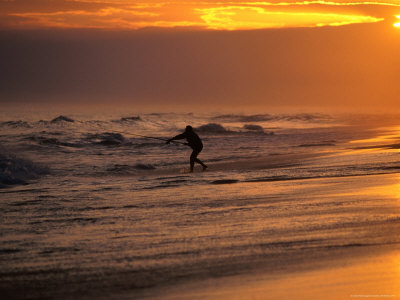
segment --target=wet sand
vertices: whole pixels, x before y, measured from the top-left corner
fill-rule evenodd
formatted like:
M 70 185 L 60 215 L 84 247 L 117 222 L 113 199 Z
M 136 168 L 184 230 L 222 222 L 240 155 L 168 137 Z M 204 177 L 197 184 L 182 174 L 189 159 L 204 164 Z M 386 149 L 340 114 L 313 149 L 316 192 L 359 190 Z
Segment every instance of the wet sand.
M 258 170 L 266 170 L 297 166 L 327 156 L 337 154 L 332 151 L 318 152 L 314 152 L 310 151 L 309 153 L 281 154 L 273 154 L 261 156 L 256 158 L 238 159 L 232 161 L 212 162 L 208 162 L 208 167 L 205 171 L 208 173 L 213 172 L 218 172 L 225 171 L 223 172 Z M 159 176 L 164 175 L 173 175 L 186 173 L 190 173 L 189 165 L 184 168 L 172 168 L 156 170 L 145 170 L 145 169 L 137 171 L 137 175 Z M 204 171 L 200 165 L 195 164 L 194 173 L 198 173 Z M 127 176 L 132 176 L 132 174 L 127 174 Z M 188 153 L 190 153 L 189 149 Z
M 348 299 L 366 298 L 378 299 L 387 298 L 396 299 L 400 298 L 400 253 L 397 245 L 387 247 L 366 247 L 362 249 L 351 248 L 346 251 L 327 251 L 326 255 L 309 253 L 309 257 L 301 257 L 297 263 L 291 262 L 285 266 L 265 267 L 264 273 L 257 271 L 252 274 L 245 274 L 221 278 L 211 279 L 181 284 L 174 287 L 164 288 L 145 293 L 140 296 L 146 299 L 218 299 L 222 300 L 257 299 Z M 132 297 L 125 295 L 126 299 Z M 288 257 L 289 261 L 293 259 Z
M 222 275 L 217 272 L 171 281 L 155 287 L 114 295 L 115 299 L 141 298 L 146 299 L 214 299 L 222 300 L 239 299 L 369 299 L 400 298 L 400 245 L 397 237 L 400 227 L 399 222 L 400 174 L 357 176 L 343 178 L 302 180 L 293 191 L 298 193 L 301 185 L 304 189 L 311 187 L 313 196 L 319 194 L 327 199 L 340 197 L 353 201 L 365 202 L 365 208 L 369 207 L 369 213 L 378 216 L 386 215 L 388 219 L 394 219 L 390 224 L 378 223 L 366 229 L 357 225 L 353 229 L 353 237 L 361 237 L 367 230 L 371 239 L 363 243 L 362 238 L 355 242 L 350 238 L 347 243 L 337 246 L 317 247 L 309 246 L 293 249 L 258 258 L 257 264 L 247 262 L 246 267 L 240 268 L 238 261 L 232 261 L 233 271 L 224 270 Z

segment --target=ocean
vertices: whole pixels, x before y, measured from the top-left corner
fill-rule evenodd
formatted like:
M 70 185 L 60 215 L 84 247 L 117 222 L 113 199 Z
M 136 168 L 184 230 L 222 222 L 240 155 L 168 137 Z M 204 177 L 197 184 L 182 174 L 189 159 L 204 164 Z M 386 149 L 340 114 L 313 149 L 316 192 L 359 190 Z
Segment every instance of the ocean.
M 399 244 L 400 212 L 394 192 L 399 175 L 400 128 L 396 116 L 307 113 L 213 114 L 187 113 L 81 113 L 58 114 L 44 111 L 40 113 L 1 113 L 0 118 L 0 288 L 7 299 L 76 299 L 165 298 L 155 292 L 162 288 L 198 281 L 261 272 L 272 273 L 293 268 L 304 261 L 379 245 L 394 245 Z M 189 173 L 190 147 L 176 143 L 166 144 L 164 140 L 183 132 L 186 125 L 192 125 L 203 141 L 204 148 L 198 157 L 210 167 L 204 173 L 198 164 L 193 173 Z M 383 179 L 390 180 L 392 189 L 373 190 Z

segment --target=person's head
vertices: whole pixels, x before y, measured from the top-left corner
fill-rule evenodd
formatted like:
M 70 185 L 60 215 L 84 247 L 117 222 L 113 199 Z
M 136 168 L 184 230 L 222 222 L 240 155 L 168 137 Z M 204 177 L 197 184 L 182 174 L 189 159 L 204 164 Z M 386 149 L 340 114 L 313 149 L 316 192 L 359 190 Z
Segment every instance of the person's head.
M 192 126 L 188 125 L 189 126 L 186 126 L 185 132 L 193 132 L 193 130 Z

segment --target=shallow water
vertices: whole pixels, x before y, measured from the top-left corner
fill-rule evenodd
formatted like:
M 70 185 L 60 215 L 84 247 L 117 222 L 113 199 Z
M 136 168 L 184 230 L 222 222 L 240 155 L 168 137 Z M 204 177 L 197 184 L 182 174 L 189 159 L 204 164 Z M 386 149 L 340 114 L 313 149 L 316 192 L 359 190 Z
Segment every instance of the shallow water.
M 26 116 L 3 116 L 1 137 L 1 171 L 0 207 L 2 211 L 0 260 L 2 288 L 15 298 L 68 297 L 114 294 L 125 291 L 138 291 L 189 279 L 204 278 L 249 272 L 263 265 L 277 269 L 291 255 L 313 256 L 312 251 L 396 244 L 400 241 L 395 233 L 400 223 L 400 210 L 394 201 L 400 165 L 395 144 L 400 135 L 395 124 L 385 128 L 374 126 L 355 126 L 342 117 L 323 115 L 228 115 L 146 114 L 85 116 L 71 115 L 51 121 L 55 116 L 42 120 Z M 200 156 L 210 167 L 206 172 L 187 173 L 189 149 L 179 144 L 167 145 L 162 141 L 135 136 L 140 135 L 167 138 L 178 134 L 188 123 L 197 128 L 205 146 Z M 378 183 L 383 175 L 381 190 L 368 190 Z

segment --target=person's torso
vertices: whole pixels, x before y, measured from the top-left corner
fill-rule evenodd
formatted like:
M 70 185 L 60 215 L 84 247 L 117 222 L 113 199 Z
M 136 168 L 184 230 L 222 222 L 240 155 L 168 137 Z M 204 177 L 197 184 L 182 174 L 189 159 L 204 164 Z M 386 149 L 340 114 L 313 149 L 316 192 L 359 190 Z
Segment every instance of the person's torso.
M 190 147 L 193 149 L 202 149 L 203 147 L 202 141 L 196 133 L 192 132 L 193 133 L 188 133 L 186 134 L 186 138 Z

